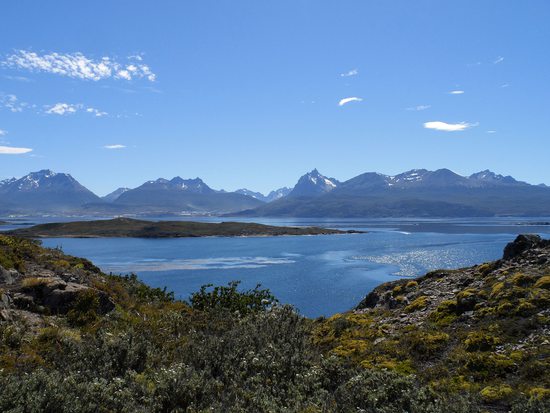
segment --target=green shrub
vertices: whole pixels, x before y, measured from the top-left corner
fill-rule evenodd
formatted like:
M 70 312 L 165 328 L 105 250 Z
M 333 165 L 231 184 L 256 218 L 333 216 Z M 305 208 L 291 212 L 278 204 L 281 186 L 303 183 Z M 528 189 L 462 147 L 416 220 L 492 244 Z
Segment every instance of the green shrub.
M 252 312 L 264 311 L 278 302 L 270 291 L 265 289 L 261 289 L 259 284 L 254 289 L 242 292 L 238 292 L 238 286 L 240 282 L 234 281 L 229 283 L 227 287 L 223 286 L 218 286 L 214 287 L 212 284 L 205 285 L 201 287 L 199 292 L 193 293 L 190 299 L 192 308 L 200 311 L 217 310 L 224 310 L 242 315 L 245 315 Z

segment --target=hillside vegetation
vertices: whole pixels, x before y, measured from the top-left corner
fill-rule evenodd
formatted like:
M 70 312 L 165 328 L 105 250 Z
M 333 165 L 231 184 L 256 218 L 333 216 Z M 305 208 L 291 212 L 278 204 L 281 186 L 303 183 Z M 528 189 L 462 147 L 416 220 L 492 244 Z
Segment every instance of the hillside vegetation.
M 291 307 L 279 304 L 269 291 L 258 288 L 241 292 L 236 282 L 224 287 L 205 286 L 186 302 L 177 301 L 168 291 L 147 287 L 131 275 L 123 277 L 102 274 L 90 261 L 65 255 L 59 250 L 42 248 L 36 241 L 0 235 L 0 412 L 379 412 L 384 413 L 407 412 L 548 412 L 550 387 L 548 375 L 550 260 L 550 243 L 536 238 L 520 238 L 508 248 L 503 260 L 462 270 L 433 272 L 416 280 L 401 280 L 378 287 L 353 311 L 326 319 L 311 320 L 300 316 Z

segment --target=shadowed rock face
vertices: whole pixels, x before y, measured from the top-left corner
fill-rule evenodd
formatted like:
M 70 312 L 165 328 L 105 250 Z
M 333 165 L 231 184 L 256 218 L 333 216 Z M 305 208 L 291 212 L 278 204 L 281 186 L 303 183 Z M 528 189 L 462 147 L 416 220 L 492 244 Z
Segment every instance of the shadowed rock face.
M 514 258 L 520 255 L 526 251 L 538 248 L 543 248 L 546 246 L 550 245 L 550 240 L 543 240 L 540 236 L 531 234 L 525 235 L 520 235 L 512 242 L 506 245 L 503 255 L 503 260 L 509 260 Z

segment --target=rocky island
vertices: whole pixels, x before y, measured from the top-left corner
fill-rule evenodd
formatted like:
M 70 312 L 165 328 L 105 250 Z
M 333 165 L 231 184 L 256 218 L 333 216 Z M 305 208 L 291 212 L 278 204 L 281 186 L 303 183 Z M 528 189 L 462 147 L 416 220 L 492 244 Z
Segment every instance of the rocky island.
M 173 238 L 219 236 L 227 237 L 252 236 L 314 235 L 347 234 L 361 232 L 352 230 L 345 231 L 316 227 L 287 227 L 266 225 L 254 223 L 234 222 L 209 223 L 185 221 L 160 221 L 156 222 L 126 218 L 114 218 L 116 219 L 42 224 L 6 232 L 11 235 L 36 238 L 80 238 L 103 237 L 160 238 Z
M 520 236 L 507 246 L 501 260 L 456 270 L 436 270 L 418 278 L 389 282 L 374 289 L 351 312 L 313 320 L 300 316 L 292 307 L 279 304 L 270 292 L 259 287 L 246 291 L 239 290 L 237 281 L 221 287 L 204 286 L 184 303 L 165 290 L 146 286 L 133 275 L 123 276 L 106 275 L 87 260 L 66 255 L 59 249 L 43 249 L 38 241 L 0 234 L 0 411 L 57 412 L 163 412 L 172 411 L 285 412 L 467 413 L 482 412 L 542 413 L 550 411 L 550 241 L 536 236 Z

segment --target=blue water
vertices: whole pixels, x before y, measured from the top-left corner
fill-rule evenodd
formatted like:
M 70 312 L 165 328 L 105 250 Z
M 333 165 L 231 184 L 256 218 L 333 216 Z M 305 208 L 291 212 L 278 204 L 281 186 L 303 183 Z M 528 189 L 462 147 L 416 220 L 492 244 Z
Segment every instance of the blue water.
M 386 221 L 381 220 L 369 221 L 347 220 L 317 222 L 309 220 L 278 220 L 276 224 L 321 224 L 335 228 L 354 228 L 371 230 L 366 234 L 315 236 L 237 238 L 147 239 L 47 239 L 42 242 L 49 247 L 61 246 L 66 253 L 88 258 L 106 272 L 121 273 L 135 272 L 146 283 L 155 287 L 166 287 L 175 293 L 178 298 L 186 299 L 204 283 L 225 284 L 233 280 L 241 280 L 243 288 L 252 288 L 258 283 L 272 291 L 281 302 L 294 305 L 302 314 L 313 317 L 345 311 L 356 305 L 371 289 L 384 282 L 402 277 L 414 277 L 433 269 L 462 267 L 500 258 L 504 246 L 522 232 L 536 232 L 550 237 L 550 226 L 527 225 L 509 220 L 479 221 L 412 221 L 408 220 Z

